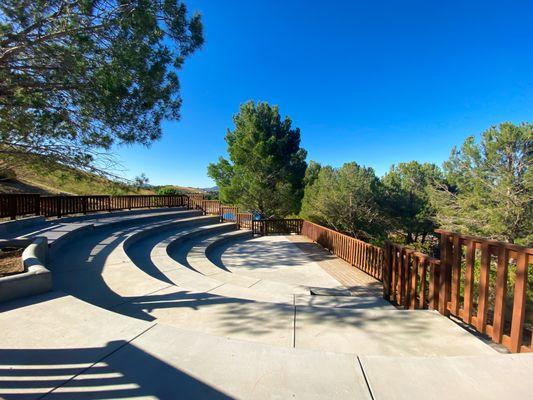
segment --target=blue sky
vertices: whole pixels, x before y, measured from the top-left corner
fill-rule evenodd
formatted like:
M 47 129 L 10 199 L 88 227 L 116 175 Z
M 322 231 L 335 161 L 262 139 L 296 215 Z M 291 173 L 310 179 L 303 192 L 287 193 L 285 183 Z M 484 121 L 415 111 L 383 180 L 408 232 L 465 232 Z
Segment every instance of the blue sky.
M 467 135 L 477 135 L 490 126 L 505 121 L 533 121 L 533 1 L 365 1 L 251 1 L 187 0 L 189 10 L 199 10 L 203 16 L 206 42 L 203 48 L 188 59 L 180 73 L 183 101 L 181 121 L 163 123 L 164 137 L 147 149 L 141 146 L 120 147 L 115 150 L 127 170 L 124 175 L 131 178 L 144 171 L 152 184 L 173 184 L 204 187 L 214 184 L 206 175 L 207 164 L 226 154 L 225 133 L 241 103 L 253 99 L 279 105 L 282 114 L 290 116 L 294 125 L 301 129 L 302 145 L 308 152 L 308 159 L 336 166 L 352 161 L 374 168 L 380 176 L 394 163 L 415 160 L 440 164 L 447 157 L 453 145 L 459 145 Z

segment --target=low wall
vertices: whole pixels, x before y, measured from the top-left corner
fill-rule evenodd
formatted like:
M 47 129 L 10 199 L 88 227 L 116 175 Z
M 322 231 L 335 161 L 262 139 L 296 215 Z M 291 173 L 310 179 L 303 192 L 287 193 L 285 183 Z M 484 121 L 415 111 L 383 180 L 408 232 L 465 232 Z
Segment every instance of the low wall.
M 6 301 L 38 294 L 50 291 L 52 288 L 52 279 L 50 271 L 45 267 L 48 251 L 48 244 L 46 238 L 41 237 L 30 240 L 7 240 L 0 242 L 3 246 L 14 246 L 27 245 L 22 254 L 22 259 L 25 272 L 10 276 L 0 278 L 0 302 Z

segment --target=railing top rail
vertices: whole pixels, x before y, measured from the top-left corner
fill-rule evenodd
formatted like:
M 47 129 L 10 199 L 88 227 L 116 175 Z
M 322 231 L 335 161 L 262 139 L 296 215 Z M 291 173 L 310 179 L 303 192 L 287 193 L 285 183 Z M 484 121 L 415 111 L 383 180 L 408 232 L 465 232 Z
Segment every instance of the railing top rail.
M 486 243 L 490 246 L 495 246 L 504 247 L 510 250 L 518 252 L 523 252 L 530 255 L 533 255 L 533 248 L 518 245 L 509 243 L 486 238 L 463 234 L 451 231 L 440 229 L 436 229 L 434 233 L 442 234 L 450 236 L 459 237 L 460 240 L 465 241 L 471 241 L 477 243 Z
M 386 243 L 393 247 L 415 256 L 419 258 L 419 259 L 423 259 L 435 264 L 440 264 L 440 259 L 432 257 L 429 255 L 408 247 L 407 246 L 394 243 L 387 241 Z
M 358 239 L 354 237 L 334 230 L 330 228 L 325 227 L 321 225 L 307 220 L 303 220 L 304 223 L 313 225 L 319 228 L 330 232 L 334 234 L 343 236 L 344 237 L 361 243 L 361 244 L 373 247 L 380 248 L 381 250 L 381 247 L 368 243 L 360 239 Z

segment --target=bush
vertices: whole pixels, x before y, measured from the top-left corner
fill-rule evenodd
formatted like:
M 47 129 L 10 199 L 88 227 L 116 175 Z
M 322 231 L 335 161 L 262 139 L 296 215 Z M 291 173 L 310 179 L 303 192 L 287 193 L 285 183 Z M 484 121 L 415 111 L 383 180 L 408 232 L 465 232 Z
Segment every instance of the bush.
M 158 195 L 180 195 L 184 193 L 180 190 L 176 188 L 169 186 L 165 187 L 163 187 L 158 189 L 156 193 Z

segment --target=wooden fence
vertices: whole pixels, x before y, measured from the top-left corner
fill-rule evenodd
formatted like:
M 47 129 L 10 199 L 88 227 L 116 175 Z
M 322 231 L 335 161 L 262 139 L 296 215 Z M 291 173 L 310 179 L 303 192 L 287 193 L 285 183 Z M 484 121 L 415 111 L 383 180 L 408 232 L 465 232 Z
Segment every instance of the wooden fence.
M 253 234 L 267 235 L 280 234 L 300 234 L 301 232 L 303 220 L 299 219 L 263 219 L 259 220 L 252 220 L 252 230 Z
M 164 207 L 189 207 L 189 197 L 185 195 L 140 195 L 118 196 L 97 195 L 83 196 L 42 196 L 38 194 L 0 194 L 0 218 L 8 218 L 15 219 L 21 216 L 41 215 L 48 217 L 60 217 L 68 215 L 94 213 L 92 212 L 127 210 L 141 208 Z
M 384 278 L 384 296 L 402 307 L 411 309 L 424 308 L 434 309 L 446 316 L 453 316 L 481 333 L 486 335 L 494 342 L 503 345 L 512 352 L 532 352 L 533 284 L 532 280 L 533 249 L 487 239 L 465 235 L 443 230 L 436 230 L 440 237 L 440 258 L 436 259 L 398 245 L 388 243 L 386 247 Z
M 253 215 L 252 213 L 243 213 L 239 212 L 237 207 L 233 206 L 220 206 L 220 216 L 221 222 L 236 222 L 239 229 L 252 229 L 252 225 Z
M 307 221 L 303 221 L 301 233 L 328 250 L 340 258 L 377 279 L 381 281 L 384 259 L 384 252 L 382 248 L 365 242 L 314 223 Z

